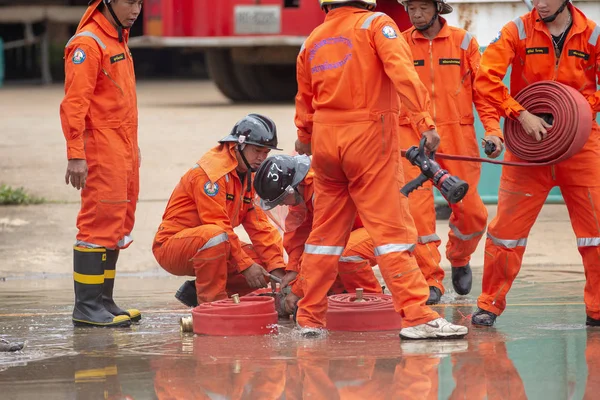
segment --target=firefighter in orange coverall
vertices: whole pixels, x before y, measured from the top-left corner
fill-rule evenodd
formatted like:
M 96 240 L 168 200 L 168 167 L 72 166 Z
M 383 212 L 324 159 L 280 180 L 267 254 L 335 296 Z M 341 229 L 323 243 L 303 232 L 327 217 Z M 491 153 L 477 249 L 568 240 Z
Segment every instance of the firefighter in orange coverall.
M 462 337 L 468 333 L 468 328 L 451 324 L 425 305 L 429 294 L 428 286 L 412 254 L 416 241 L 416 230 L 408 209 L 408 201 L 399 191 L 403 184 L 397 129 L 400 100 L 412 113 L 414 125 L 427 139 L 429 151 L 437 148 L 439 137 L 428 112 L 429 96 L 412 65 L 409 48 L 392 19 L 382 13 L 374 13 L 375 0 L 354 1 L 320 0 L 321 6 L 327 14 L 324 22 L 311 33 L 300 50 L 297 63 L 296 125 L 298 129 L 296 148 L 299 154 L 313 154 L 315 192 L 313 228 L 305 246 L 299 278 L 305 296 L 298 302 L 297 324 L 305 336 L 318 336 L 326 324 L 327 292 L 337 277 L 339 258 L 347 244 L 357 211 L 375 246 L 375 256 L 385 281 L 393 295 L 395 307 L 404 319 L 400 337 L 411 339 L 422 339 L 444 337 Z
M 474 37 L 465 30 L 450 26 L 440 15 L 452 12 L 452 7 L 443 0 L 400 0 L 406 8 L 413 27 L 402 33 L 411 50 L 415 68 L 421 80 L 428 89 L 432 100 L 430 111 L 440 135 L 439 152 L 479 157 L 479 153 L 474 124 L 473 105 L 474 103 L 486 131 L 485 140 L 491 140 L 496 146 L 496 151 L 489 156 L 496 158 L 502 150 L 502 135 L 496 110 L 478 95 L 473 84 L 480 60 L 479 45 Z M 440 165 L 467 182 L 471 188 L 461 202 L 451 205 L 450 229 L 446 252 L 446 256 L 452 267 L 452 282 L 455 292 L 463 296 L 471 292 L 472 276 L 469 261 L 484 233 L 487 222 L 487 211 L 476 189 L 480 178 L 481 164 L 473 162 L 460 162 L 448 160 L 437 160 Z M 436 218 L 432 185 L 429 181 L 409 196 L 409 206 L 417 228 L 418 239 L 414 254 L 430 289 L 428 304 L 437 304 L 444 292 L 443 279 L 445 274 L 440 265 L 441 256 L 438 248 L 442 241 L 436 233 Z M 408 113 L 403 108 L 400 118 L 400 144 L 403 149 L 419 144 L 420 134 L 413 129 Z M 403 160 L 406 181 L 414 179 L 420 174 L 420 169 Z
M 138 118 L 133 61 L 128 46 L 128 31 L 140 13 L 142 1 L 93 0 L 90 4 L 75 33 L 65 47 L 65 96 L 60 106 L 60 114 L 63 132 L 66 139 L 68 163 L 65 181 L 81 191 L 81 207 L 77 220 L 78 232 L 74 249 L 75 304 L 72 318 L 74 325 L 109 326 L 126 326 L 141 319 L 140 311 L 134 309 L 122 310 L 113 302 L 113 293 L 116 264 L 120 249 L 126 248 L 132 243 L 131 233 L 134 226 L 134 215 L 138 198 L 140 157 L 138 145 Z
M 266 287 L 268 271 L 281 278 L 285 275 L 281 238 L 264 213 L 253 205 L 254 192 L 251 182 L 251 175 L 272 150 L 277 148 L 277 133 L 275 124 L 270 118 L 257 114 L 249 114 L 235 124 L 230 134 L 221 140 L 219 145 L 208 152 L 183 176 L 171 195 L 153 243 L 153 254 L 162 268 L 177 276 L 195 276 L 194 285 L 185 284 L 180 290 L 180 300 L 196 295 L 198 304 L 227 298 L 230 290 L 249 292 L 253 289 Z M 242 243 L 232 229 L 242 224 L 252 242 L 252 246 Z M 247 283 L 239 287 L 240 272 Z
M 311 159 L 305 155 L 299 156 L 277 155 L 266 159 L 257 170 L 254 181 L 254 186 L 258 199 L 258 204 L 284 233 L 283 244 L 289 258 L 286 268 L 286 274 L 281 284 L 282 289 L 292 282 L 291 289 L 292 293 L 286 300 L 291 305 L 287 311 L 291 314 L 297 301 L 302 295 L 302 289 L 296 278 L 300 270 L 300 264 L 304 251 L 304 247 L 312 229 L 314 213 L 313 203 L 314 189 L 314 171 L 310 170 Z M 347 246 L 339 259 L 339 279 L 346 292 L 355 292 L 355 288 L 363 288 L 365 293 L 381 293 L 382 289 L 371 267 L 376 264 L 372 242 L 360 220 L 357 217 Z
M 600 326 L 600 273 L 597 268 L 600 254 L 600 138 L 597 125 L 594 120 L 592 131 L 586 144 L 579 153 L 568 159 L 552 166 L 528 167 L 503 166 L 500 184 L 497 215 L 489 226 L 486 242 L 482 293 L 478 300 L 478 308 L 472 317 L 473 324 L 491 326 L 506 307 L 506 296 L 520 269 L 529 232 L 551 189 L 559 185 L 577 238 L 577 246 L 582 257 L 587 280 L 584 293 L 588 325 Z M 597 90 L 597 76 L 600 72 L 600 28 L 566 0 L 533 0 L 535 9 L 505 25 L 483 54 L 476 85 L 485 99 L 495 107 L 503 117 L 518 119 L 525 131 L 537 141 L 544 140 L 549 126 L 544 120 L 528 112 L 512 96 L 534 82 L 546 80 L 555 80 L 579 90 L 589 101 L 594 114 L 600 110 L 600 94 Z M 512 66 L 510 91 L 501 83 L 509 66 Z M 506 161 L 520 161 L 515 155 L 507 150 Z

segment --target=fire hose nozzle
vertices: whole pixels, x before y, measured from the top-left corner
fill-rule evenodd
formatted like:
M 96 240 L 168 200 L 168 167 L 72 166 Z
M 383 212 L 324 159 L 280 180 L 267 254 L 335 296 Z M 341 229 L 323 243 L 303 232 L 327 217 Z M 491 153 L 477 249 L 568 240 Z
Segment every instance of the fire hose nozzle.
M 186 316 L 188 317 L 181 317 L 180 320 L 180 331 L 183 333 L 193 332 L 193 320 L 191 316 Z
M 433 184 L 450 204 L 459 203 L 467 193 L 469 186 L 466 182 L 457 177 L 452 175 L 435 161 L 435 152 L 432 152 L 430 156 L 425 155 L 425 150 L 426 138 L 422 137 L 418 147 L 412 146 L 407 150 L 404 156 L 411 164 L 417 166 L 421 170 L 421 174 L 414 179 L 410 181 L 401 189 L 401 193 L 408 197 L 408 195 L 429 180 L 431 180 Z

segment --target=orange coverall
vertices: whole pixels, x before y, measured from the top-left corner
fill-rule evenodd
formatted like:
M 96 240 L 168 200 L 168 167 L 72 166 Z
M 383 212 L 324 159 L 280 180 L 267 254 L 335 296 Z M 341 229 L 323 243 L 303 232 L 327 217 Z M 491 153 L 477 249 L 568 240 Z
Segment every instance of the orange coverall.
M 131 235 L 134 225 L 134 217 L 139 191 L 138 126 L 138 117 L 133 60 L 127 45 L 129 30 L 123 30 L 123 42 L 119 43 L 116 30 L 97 8 L 99 0 L 89 6 L 77 29 L 76 33 L 67 44 L 65 50 L 65 96 L 60 106 L 60 114 L 63 132 L 66 139 L 68 159 L 86 159 L 88 168 L 88 174 L 85 187 L 81 192 L 81 207 L 77 220 L 78 233 L 76 237 L 79 245 L 112 249 L 128 247 L 132 241 Z
M 466 31 L 460 28 L 449 26 L 443 18 L 438 17 L 443 27 L 436 37 L 431 41 L 413 27 L 402 33 L 411 48 L 415 68 L 431 97 L 430 111 L 440 136 L 439 152 L 479 157 L 478 145 L 474 126 L 473 103 L 476 108 L 487 134 L 502 137 L 497 112 L 475 90 L 474 81 L 481 57 L 478 42 Z M 439 159 L 438 164 L 467 182 L 470 189 L 462 201 L 456 204 L 451 204 L 452 212 L 449 223 L 451 229 L 445 255 L 453 267 L 462 267 L 467 265 L 485 231 L 487 220 L 487 211 L 477 191 L 481 168 L 481 163 L 446 160 Z M 410 212 L 414 219 L 418 234 L 418 241 L 414 254 L 428 285 L 437 287 L 444 293 L 443 279 L 445 274 L 440 265 L 441 256 L 438 248 L 442 241 L 436 233 L 436 217 L 432 185 L 430 181 L 409 195 Z M 403 150 L 420 143 L 421 135 L 412 126 L 407 110 L 402 108 L 400 118 L 400 144 Z M 403 164 L 406 182 L 416 178 L 421 172 L 403 157 Z
M 482 293 L 478 300 L 478 307 L 500 316 L 506 306 L 506 296 L 520 269 L 528 235 L 551 189 L 559 185 L 570 216 L 572 225 L 577 238 L 577 246 L 582 257 L 587 280 L 584 293 L 587 316 L 600 320 L 600 271 L 597 266 L 600 255 L 600 149 L 598 125 L 594 122 L 591 134 L 583 149 L 571 158 L 552 166 L 532 167 L 503 166 L 499 190 L 497 214 L 488 229 L 486 242 Z M 597 76 L 600 72 L 600 27 L 588 19 L 575 7 L 567 5 L 572 14 L 573 24 L 567 36 L 560 58 L 556 59 L 550 34 L 544 23 L 536 21 L 539 17 L 536 10 L 517 18 L 504 26 L 495 42 L 491 43 L 484 53 L 476 83 L 481 95 L 505 117 L 514 119 L 524 109 L 512 96 L 530 84 L 541 80 L 554 80 L 577 89 L 588 99 L 595 115 L 600 108 L 600 92 L 596 91 Z M 510 91 L 503 85 L 502 79 L 512 64 Z M 504 159 L 508 161 L 521 161 L 508 150 Z
M 355 292 L 355 288 L 363 288 L 366 293 L 381 293 L 382 289 L 371 268 L 375 263 L 374 249 L 371 241 L 359 218 L 357 216 L 348 244 L 344 250 L 338 264 L 339 274 L 331 290 L 334 293 L 341 293 L 344 289 L 348 292 Z M 289 257 L 285 271 L 299 272 L 305 244 L 312 230 L 314 214 L 313 202 L 314 188 L 314 171 L 310 169 L 302 184 L 307 215 L 303 223 L 294 231 L 285 233 L 283 239 L 283 245 Z M 302 298 L 303 293 L 300 281 L 296 279 L 290 284 L 292 292 Z M 293 207 L 289 210 L 293 213 Z
M 298 305 L 297 322 L 300 326 L 324 327 L 327 307 L 327 292 L 337 277 L 339 258 L 347 245 L 356 211 L 374 243 L 376 259 L 386 283 L 393 295 L 396 310 L 402 315 L 404 327 L 415 326 L 440 317 L 425 304 L 429 296 L 429 289 L 412 254 L 417 238 L 416 229 L 408 207 L 408 200 L 398 192 L 404 183 L 398 143 L 398 117 L 400 101 L 413 112 L 413 121 L 420 133 L 435 128 L 428 112 L 429 96 L 413 67 L 409 48 L 392 19 L 385 15 L 351 7 L 339 7 L 328 12 L 323 23 L 313 31 L 302 46 L 297 62 L 298 93 L 296 97 L 296 123 L 299 141 L 312 144 L 315 191 L 313 229 L 306 244 L 300 273 L 304 294 Z
M 196 288 L 199 304 L 227 298 L 227 291 L 233 280 L 242 285 L 248 293 L 252 291 L 239 274 L 254 263 L 258 263 L 268 271 L 284 267 L 281 238 L 277 230 L 271 225 L 263 211 L 254 207 L 252 200 L 255 195 L 253 187 L 247 188 L 245 179 L 240 180 L 236 171 L 235 143 L 225 143 L 214 148 L 204 155 L 193 168 L 186 172 L 172 193 L 155 237 L 152 251 L 157 261 L 166 271 L 178 276 L 192 275 L 196 277 Z M 241 224 L 249 234 L 253 247 L 243 244 L 232 229 Z

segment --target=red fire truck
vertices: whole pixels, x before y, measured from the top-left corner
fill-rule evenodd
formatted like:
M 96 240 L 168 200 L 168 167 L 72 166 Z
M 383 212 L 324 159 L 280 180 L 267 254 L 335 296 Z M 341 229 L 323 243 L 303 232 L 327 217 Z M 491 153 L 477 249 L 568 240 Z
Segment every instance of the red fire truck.
M 292 100 L 296 93 L 295 62 L 300 46 L 313 29 L 323 21 L 325 13 L 320 9 L 318 0 L 144 0 L 144 35 L 131 40 L 131 47 L 185 47 L 205 49 L 205 58 L 209 75 L 223 94 L 234 101 L 266 102 Z M 395 0 L 380 0 L 377 9 L 394 18 L 401 30 L 407 29 L 410 25 L 405 9 Z

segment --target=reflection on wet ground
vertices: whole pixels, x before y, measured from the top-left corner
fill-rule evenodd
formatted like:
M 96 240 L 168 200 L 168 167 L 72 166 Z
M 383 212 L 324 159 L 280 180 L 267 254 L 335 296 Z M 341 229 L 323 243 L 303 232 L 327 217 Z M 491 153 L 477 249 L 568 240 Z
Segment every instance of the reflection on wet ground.
M 323 339 L 302 339 L 292 330 L 290 322 L 282 322 L 279 335 L 246 337 L 210 337 L 179 333 L 179 318 L 190 313 L 172 297 L 181 280 L 162 278 L 123 278 L 117 297 L 124 306 L 138 306 L 143 312 L 142 322 L 128 329 L 74 328 L 70 322 L 72 283 L 66 279 L 0 282 L 0 338 L 27 340 L 26 350 L 15 353 L 0 353 L 0 399 L 301 399 L 563 399 L 600 398 L 600 329 L 586 328 L 582 301 L 583 283 L 577 280 L 560 284 L 548 283 L 517 282 L 511 292 L 508 310 L 498 320 L 496 328 L 472 328 L 467 340 L 455 341 L 411 342 L 400 341 L 396 331 L 365 333 L 331 332 Z M 457 298 L 447 294 L 438 310 L 450 320 L 469 324 L 476 296 Z

